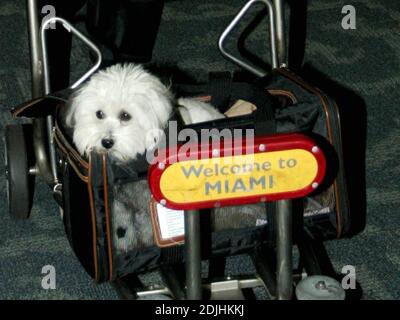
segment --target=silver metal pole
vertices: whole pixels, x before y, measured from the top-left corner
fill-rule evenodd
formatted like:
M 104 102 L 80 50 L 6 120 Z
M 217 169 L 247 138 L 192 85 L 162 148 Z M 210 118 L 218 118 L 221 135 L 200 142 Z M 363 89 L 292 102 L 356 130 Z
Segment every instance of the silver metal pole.
M 243 7 L 231 22 L 221 35 L 218 43 L 220 51 L 223 55 L 235 63 L 247 70 L 258 76 L 264 76 L 266 72 L 257 68 L 252 66 L 229 53 L 224 47 L 224 44 L 227 37 L 236 26 L 249 9 L 256 3 L 263 3 L 267 8 L 269 13 L 270 33 L 271 58 L 272 68 L 277 68 L 279 64 L 276 47 L 276 41 L 275 37 L 276 33 L 275 29 L 276 27 L 275 18 L 275 14 L 273 6 L 271 0 L 252 0 L 247 3 Z
M 200 243 L 201 239 L 200 234 L 200 212 L 197 210 L 189 210 L 185 212 L 185 262 L 186 272 L 187 300 L 202 300 L 202 289 L 201 266 L 201 248 Z
M 32 71 L 32 98 L 36 98 L 42 96 L 44 92 L 43 84 L 43 71 L 42 54 L 40 45 L 39 32 L 38 10 L 37 9 L 36 0 L 27 0 L 28 29 L 29 34 L 30 46 L 31 65 Z
M 47 116 L 46 119 L 46 127 L 48 140 L 49 148 L 49 156 L 51 172 L 53 177 L 53 182 L 54 186 L 53 191 L 55 192 L 57 188 L 58 183 L 57 170 L 56 154 L 53 135 L 54 121 L 53 116 Z
M 292 299 L 293 283 L 292 254 L 292 200 L 281 200 L 277 202 L 276 218 L 277 232 L 277 292 L 276 296 L 278 300 L 288 300 Z
M 39 34 L 39 17 L 36 0 L 26 0 L 27 7 L 28 27 L 30 51 L 31 62 L 32 98 L 43 97 L 45 93 L 44 86 L 43 62 Z M 46 143 L 46 123 L 44 119 L 33 119 L 33 136 L 34 150 L 36 161 L 36 169 L 44 180 L 49 184 L 53 183 L 53 178 L 51 168 L 49 167 Z
M 284 67 L 288 65 L 287 56 L 287 50 L 286 41 L 285 34 L 286 36 L 285 29 L 285 20 L 284 5 L 283 0 L 273 0 L 275 17 L 276 29 L 275 27 L 276 33 L 276 45 L 279 64 L 280 67 Z

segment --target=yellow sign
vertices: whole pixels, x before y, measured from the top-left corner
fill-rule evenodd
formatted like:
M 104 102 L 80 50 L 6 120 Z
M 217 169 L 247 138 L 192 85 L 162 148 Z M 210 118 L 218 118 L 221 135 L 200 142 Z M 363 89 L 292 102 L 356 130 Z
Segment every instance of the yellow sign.
M 317 175 L 318 167 L 317 161 L 311 152 L 303 149 L 294 149 L 282 151 L 267 152 L 229 157 L 221 157 L 209 159 L 183 161 L 175 163 L 166 168 L 160 179 L 160 189 L 166 200 L 181 204 L 205 201 L 213 201 L 236 198 L 298 191 L 312 184 Z

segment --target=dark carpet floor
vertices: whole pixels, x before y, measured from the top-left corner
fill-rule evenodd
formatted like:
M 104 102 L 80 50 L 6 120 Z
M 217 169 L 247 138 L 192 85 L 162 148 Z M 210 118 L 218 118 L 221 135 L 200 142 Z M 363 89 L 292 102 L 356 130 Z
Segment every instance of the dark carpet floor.
M 305 71 L 320 88 L 335 94 L 343 109 L 352 111 L 364 108 L 368 115 L 366 147 L 366 187 L 367 203 L 365 228 L 361 233 L 349 239 L 327 242 L 326 246 L 335 268 L 339 273 L 344 265 L 355 265 L 357 280 L 363 290 L 363 299 L 400 299 L 400 293 L 400 161 L 400 117 L 399 113 L 400 61 L 400 4 L 398 0 L 355 0 L 351 2 L 357 11 L 357 29 L 345 31 L 341 26 L 341 9 L 348 1 L 314 0 L 308 1 L 307 22 L 307 40 L 305 48 Z M 84 271 L 70 249 L 56 206 L 47 187 L 41 182 L 37 183 L 34 204 L 31 217 L 28 221 L 13 221 L 8 215 L 6 204 L 4 175 L 0 173 L 0 299 L 117 299 L 116 295 L 109 284 L 96 285 Z M 204 79 L 209 71 L 237 69 L 236 67 L 222 58 L 217 49 L 217 40 L 219 35 L 245 1 L 240 0 L 220 1 L 205 0 L 201 1 L 170 1 L 166 4 L 153 59 L 159 63 L 175 65 L 197 78 Z M 0 0 L 0 135 L 3 136 L 5 123 L 13 122 L 8 112 L 9 108 L 30 98 L 30 78 L 29 55 L 24 1 Z M 262 28 L 258 28 L 248 39 L 248 48 L 264 60 L 268 60 L 267 38 Z M 41 286 L 42 277 L 41 270 L 44 265 L 52 265 L 56 268 L 57 286 L 55 290 L 44 290 Z M 75 44 L 73 54 L 73 73 L 75 78 L 88 62 L 86 51 Z M 232 272 L 247 270 L 241 261 L 233 258 L 230 262 Z M 363 119 L 362 113 L 352 112 L 351 122 L 356 131 Z M 4 171 L 3 153 L 0 162 L 0 172 Z M 359 216 L 364 214 L 361 202 Z M 361 179 L 350 174 L 348 179 Z M 366 191 L 359 189 L 360 194 Z

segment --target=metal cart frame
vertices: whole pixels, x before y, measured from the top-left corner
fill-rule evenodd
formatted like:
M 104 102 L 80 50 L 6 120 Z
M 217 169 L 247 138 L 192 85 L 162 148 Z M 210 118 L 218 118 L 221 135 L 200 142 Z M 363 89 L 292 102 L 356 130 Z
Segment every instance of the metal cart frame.
M 292 236 L 292 203 L 289 199 L 276 202 L 276 225 L 277 229 L 276 266 L 276 275 L 271 271 L 270 264 L 265 257 L 268 252 L 261 252 L 253 257 L 259 277 L 252 279 L 226 279 L 220 282 L 203 285 L 201 274 L 200 233 L 199 210 L 185 211 L 186 273 L 186 287 L 183 291 L 179 286 L 175 276 L 174 270 L 163 269 L 162 273 L 169 289 L 153 289 L 138 292 L 132 289 L 131 279 L 118 279 L 114 282 L 120 294 L 126 298 L 133 298 L 156 293 L 166 293 L 173 291 L 174 296 L 179 299 L 202 299 L 203 286 L 208 286 L 212 292 L 212 298 L 218 299 L 225 298 L 242 298 L 241 289 L 262 284 L 266 286 L 272 298 L 281 299 L 292 299 L 293 293 Z M 28 21 L 32 75 L 32 98 L 40 97 L 50 93 L 50 86 L 45 34 L 46 28 L 50 23 L 59 23 L 83 40 L 97 55 L 97 61 L 95 65 L 70 87 L 75 88 L 97 70 L 101 62 L 101 54 L 95 45 L 65 20 L 57 17 L 50 18 L 40 25 L 39 17 L 36 0 L 27 0 Z M 271 49 L 272 67 L 288 66 L 283 0 L 250 0 L 239 12 L 221 36 L 219 40 L 219 47 L 223 55 L 230 60 L 258 76 L 263 76 L 265 72 L 254 67 L 235 57 L 224 49 L 224 41 L 250 7 L 257 3 L 264 4 L 268 10 L 270 22 Z M 45 119 L 33 119 L 33 137 L 36 162 L 35 166 L 29 169 L 29 173 L 39 176 L 50 186 L 55 197 L 60 197 L 62 193 L 62 186 L 59 182 L 56 168 L 57 162 L 53 140 L 53 118 L 50 116 Z M 312 243 L 304 241 L 302 253 L 310 257 L 315 256 Z

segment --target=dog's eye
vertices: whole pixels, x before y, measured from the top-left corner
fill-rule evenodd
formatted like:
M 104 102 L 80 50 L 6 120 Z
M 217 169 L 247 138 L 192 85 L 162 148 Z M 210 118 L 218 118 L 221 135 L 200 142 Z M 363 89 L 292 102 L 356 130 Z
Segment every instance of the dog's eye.
M 99 119 L 104 119 L 105 115 L 103 112 L 104 111 L 98 110 L 96 113 L 96 117 Z
M 120 120 L 123 121 L 129 121 L 131 119 L 131 115 L 129 113 L 125 112 L 121 112 L 120 115 Z

